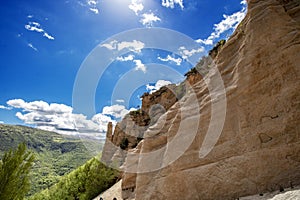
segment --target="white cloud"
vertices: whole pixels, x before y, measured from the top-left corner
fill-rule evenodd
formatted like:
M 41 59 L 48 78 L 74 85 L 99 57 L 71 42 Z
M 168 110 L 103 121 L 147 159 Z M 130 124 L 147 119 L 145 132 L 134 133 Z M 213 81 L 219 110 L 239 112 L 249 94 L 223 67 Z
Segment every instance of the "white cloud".
M 138 15 L 138 13 L 144 9 L 144 7 L 140 0 L 131 0 L 131 4 L 127 7 L 130 7 L 128 8 L 135 12 L 136 15 Z
M 144 72 L 145 74 L 147 70 L 147 69 L 145 65 L 143 64 L 141 60 L 133 60 L 133 61 L 135 64 L 136 65 L 135 68 L 136 71 L 140 71 L 139 70 Z
M 107 124 L 110 122 L 112 122 L 114 124 L 118 123 L 110 117 L 101 113 L 99 113 L 97 114 L 92 117 L 92 121 L 98 125 L 100 130 L 100 132 L 106 132 L 107 128 Z
M 84 133 L 97 134 L 104 134 L 106 131 L 108 122 L 112 122 L 116 125 L 116 121 L 103 113 L 99 113 L 95 115 L 89 120 L 85 115 L 81 114 L 77 114 L 73 113 L 73 108 L 69 106 L 62 104 L 53 103 L 49 104 L 47 102 L 41 101 L 26 102 L 21 99 L 14 99 L 7 102 L 8 105 L 14 108 L 21 109 L 21 111 L 16 113 L 16 116 L 25 123 L 34 125 L 38 128 L 46 130 L 53 131 L 64 134 L 80 134 Z M 123 116 L 122 112 L 119 113 Z
M 102 43 L 101 47 L 104 47 L 110 50 L 116 50 L 117 48 L 118 41 L 114 40 L 109 43 L 103 44 Z
M 169 62 L 170 61 L 176 63 L 176 65 L 180 66 L 179 65 L 181 64 L 182 60 L 181 58 L 175 58 L 170 55 L 169 55 L 165 58 L 158 57 L 158 59 L 165 62 Z
M 30 43 L 26 44 L 29 45 L 27 46 L 31 48 L 35 51 L 37 51 L 39 50 Z
M 239 11 L 234 13 L 231 15 L 223 15 L 223 20 L 217 24 L 214 24 L 214 30 L 211 34 L 207 39 L 199 39 L 195 41 L 198 43 L 200 43 L 206 45 L 212 45 L 215 39 L 219 38 L 221 35 L 223 33 L 230 30 L 235 30 L 239 23 L 242 21 L 246 14 L 247 10 L 247 2 L 244 0 L 242 0 L 241 3 L 243 6 L 242 10 Z
M 117 99 L 116 102 L 119 103 L 125 103 L 125 100 L 123 99 Z
M 26 26 L 25 24 L 25 29 L 26 29 L 30 31 L 35 31 L 40 33 L 45 31 L 41 28 L 39 23 L 35 22 L 29 22 Z
M 28 15 L 27 18 L 33 18 L 33 15 Z
M 62 104 L 53 103 L 49 103 L 42 101 L 25 102 L 24 100 L 20 99 L 14 99 L 7 101 L 7 105 L 11 106 L 12 108 L 21 109 L 20 111 L 16 113 L 16 116 L 26 124 L 35 125 L 37 128 L 50 131 L 54 131 L 63 134 L 74 135 L 76 134 L 94 136 L 105 136 L 107 129 L 107 125 L 110 121 L 114 124 L 117 123 L 116 119 L 120 119 L 133 109 L 128 110 L 122 105 L 116 104 L 118 105 L 106 106 L 104 107 L 102 113 L 98 113 L 91 117 L 91 119 L 87 119 L 85 115 L 81 114 L 73 113 L 73 108 L 69 106 Z
M 0 109 L 7 110 L 11 110 L 13 108 L 11 107 L 5 107 L 7 106 L 0 105 Z
M 94 0 L 86 0 L 86 2 L 84 3 L 80 1 L 78 1 L 78 4 L 84 7 L 88 7 L 89 10 L 95 14 L 99 14 L 99 10 L 97 6 L 98 5 L 98 1 Z
M 180 9 L 184 9 L 183 0 L 162 0 L 162 6 L 173 9 L 176 3 L 177 4 L 182 8 Z
M 144 43 L 140 41 L 134 40 L 130 42 L 131 41 L 125 41 L 119 42 L 115 40 L 114 40 L 109 43 L 103 44 L 102 43 L 101 47 L 104 47 L 110 50 L 116 50 L 121 51 L 119 50 L 127 49 L 138 53 L 142 51 L 140 50 L 143 49 L 145 45 Z
M 146 89 L 151 93 L 152 93 L 158 90 L 162 87 L 173 83 L 169 82 L 171 81 L 162 80 L 158 80 L 155 85 L 146 84 L 148 85 L 146 85 Z
M 128 55 L 127 57 L 124 57 L 120 56 L 122 57 L 117 57 L 116 60 L 119 61 L 124 62 L 128 61 L 132 61 L 134 59 L 134 55 L 130 55 L 132 54 Z
M 247 0 L 242 0 L 240 3 L 240 4 L 245 5 L 247 5 Z
M 218 24 L 215 25 L 215 30 L 218 36 L 222 33 L 230 29 L 235 29 L 239 23 L 240 22 L 241 22 L 245 15 L 245 12 L 239 11 L 241 12 L 237 12 L 231 15 L 223 15 L 224 19 Z
M 97 5 L 97 1 L 93 0 L 87 0 L 88 5 L 93 6 Z
M 138 52 L 142 51 L 140 50 L 143 49 L 145 45 L 143 42 L 135 40 L 134 40 L 131 42 L 124 41 L 117 44 L 118 48 L 119 51 L 125 48 L 126 48 L 132 51 Z
M 187 48 L 183 46 L 179 48 L 179 51 L 183 59 L 187 59 L 197 53 L 201 53 L 205 51 L 204 47 L 200 47 L 197 49 L 190 49 L 192 50 L 185 49 Z
M 6 101 L 8 105 L 15 108 L 20 108 L 28 112 L 37 111 L 47 113 L 55 113 L 59 114 L 66 113 L 72 113 L 72 107 L 61 104 L 54 103 L 48 104 L 47 102 L 41 101 L 25 102 L 24 100 L 20 99 L 13 99 L 13 100 Z
M 153 14 L 155 13 L 146 13 L 142 14 L 142 17 L 140 21 L 142 24 L 148 27 L 149 27 L 153 26 L 153 22 L 161 21 L 161 19 L 157 16 Z
M 0 124 L 4 124 L 4 122 L 2 121 L 0 121 Z
M 117 57 L 116 60 L 121 62 L 132 61 L 135 63 L 135 70 L 138 71 L 139 71 L 139 70 L 144 72 L 145 74 L 147 70 L 147 69 L 145 65 L 143 64 L 141 60 L 135 59 L 134 60 L 134 55 L 131 54 L 126 57 Z
M 122 118 L 130 111 L 126 109 L 124 105 L 121 105 L 117 104 L 115 105 L 109 106 L 105 106 L 103 109 L 102 114 L 106 115 L 110 115 L 118 119 L 121 118 Z
M 212 34 L 212 35 L 208 37 L 208 38 L 203 40 L 201 39 L 196 40 L 197 43 L 200 43 L 206 45 L 213 45 L 213 41 L 215 38 L 214 34 Z
M 97 14 L 99 13 L 99 9 L 97 8 L 89 8 L 90 10 L 91 11 L 95 13 L 96 14 Z
M 54 37 L 45 32 L 43 35 L 45 37 L 49 39 L 50 40 L 54 40 Z
M 29 30 L 27 31 L 32 31 L 40 33 L 43 33 L 43 36 L 50 40 L 54 40 L 54 37 L 49 34 L 42 28 L 41 29 L 41 25 L 37 22 L 27 22 L 29 23 L 25 25 L 25 29 Z

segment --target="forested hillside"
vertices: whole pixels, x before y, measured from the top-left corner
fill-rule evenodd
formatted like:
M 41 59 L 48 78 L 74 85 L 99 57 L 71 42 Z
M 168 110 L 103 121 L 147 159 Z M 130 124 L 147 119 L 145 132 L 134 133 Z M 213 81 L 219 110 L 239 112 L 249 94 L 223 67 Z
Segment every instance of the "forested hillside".
M 93 157 L 93 152 L 87 150 L 79 137 L 61 135 L 56 133 L 23 126 L 0 125 L 0 157 L 1 159 L 5 151 L 17 148 L 18 144 L 24 142 L 27 146 L 35 155 L 35 161 L 30 175 L 31 179 L 31 189 L 28 195 L 31 195 L 43 189 L 50 188 L 53 184 L 57 183 L 62 176 L 69 173 L 85 163 Z M 97 142 L 90 142 L 86 139 L 89 145 L 95 145 L 95 148 L 100 148 L 102 145 L 101 141 Z
M 88 200 L 92 199 L 110 187 L 115 183 L 119 176 L 119 172 L 113 169 L 107 167 L 98 160 L 100 159 L 94 157 L 83 165 L 78 168 L 70 173 L 62 177 L 57 184 L 36 194 L 29 198 L 29 200 L 63 200 L 61 199 L 70 200 L 78 199 L 83 200 Z

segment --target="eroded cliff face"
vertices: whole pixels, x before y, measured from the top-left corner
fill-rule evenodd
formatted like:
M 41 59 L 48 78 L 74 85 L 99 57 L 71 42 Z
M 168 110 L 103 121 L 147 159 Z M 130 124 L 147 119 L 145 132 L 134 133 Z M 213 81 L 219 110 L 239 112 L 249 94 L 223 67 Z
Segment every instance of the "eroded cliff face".
M 147 128 L 156 123 L 160 116 L 164 114 L 168 109 L 178 101 L 182 96 L 186 89 L 180 89 L 179 90 L 179 86 L 173 85 L 169 85 L 161 88 L 157 91 L 150 94 L 146 92 L 142 97 L 142 104 L 141 108 L 135 111 L 132 111 L 124 117 L 121 121 L 117 123 L 113 131 L 113 127 L 112 122 L 108 124 L 106 139 L 101 160 L 106 163 L 110 165 L 122 166 L 125 160 L 128 150 L 135 148 L 139 142 L 143 139 L 144 133 L 147 129 Z M 128 185 L 124 188 L 132 188 L 132 184 Z M 180 88 L 184 88 L 184 83 L 181 87 Z
M 125 174 L 123 181 L 130 182 L 135 189 L 131 195 L 137 199 L 232 199 L 247 195 L 260 193 L 300 184 L 300 55 L 300 23 L 299 0 L 266 0 L 262 1 L 250 0 L 248 7 L 248 14 L 214 60 L 224 82 L 226 93 L 226 116 L 224 126 L 215 146 L 205 157 L 198 156 L 201 148 L 210 148 L 202 146 L 211 123 L 217 123 L 221 116 L 215 117 L 216 122 L 211 122 L 212 110 L 212 105 L 220 100 L 212 98 L 206 83 L 214 79 L 217 71 L 211 70 L 204 79 L 200 79 L 191 89 L 196 95 L 198 102 L 193 101 L 195 97 L 188 92 L 182 99 L 171 107 L 160 119 L 156 124 L 146 130 L 145 135 L 151 136 L 144 139 L 134 151 L 146 154 L 162 148 L 162 153 L 153 161 L 158 170 L 146 173 L 138 173 L 136 177 L 132 174 Z M 182 155 L 168 166 L 164 165 L 170 159 L 171 143 L 178 133 L 188 137 L 195 125 L 198 125 L 195 137 L 185 152 L 176 152 Z M 137 161 L 140 169 L 152 163 L 141 156 Z M 181 133 L 180 124 L 185 125 L 185 132 Z M 221 113 L 223 108 L 217 108 L 216 113 Z M 126 161 L 124 165 L 133 163 Z M 124 197 L 129 196 L 127 191 Z M 199 107 L 201 112 L 196 112 Z M 185 142 L 184 136 L 181 142 Z M 200 120 L 196 117 L 201 115 Z

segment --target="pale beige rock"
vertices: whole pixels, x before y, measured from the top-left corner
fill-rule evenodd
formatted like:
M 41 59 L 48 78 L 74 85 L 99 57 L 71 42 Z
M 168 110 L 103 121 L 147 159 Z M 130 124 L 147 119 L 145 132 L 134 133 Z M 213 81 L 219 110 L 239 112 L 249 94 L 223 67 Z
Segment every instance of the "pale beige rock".
M 300 186 L 296 187 L 290 188 L 285 188 L 284 191 L 280 192 L 279 190 L 273 192 L 269 192 L 267 193 L 254 195 L 245 197 L 241 197 L 240 200 L 296 200 L 300 199 Z
M 122 199 L 121 194 L 121 181 L 118 181 L 117 183 L 110 188 L 99 195 L 95 198 L 92 200 L 99 200 L 101 198 L 104 200 L 113 200 L 113 198 L 117 198 L 115 199 L 120 200 Z
M 225 124 L 218 142 L 211 152 L 204 158 L 199 158 L 199 150 L 205 140 L 206 132 L 209 128 L 212 102 L 219 100 L 211 97 L 204 79 L 196 83 L 190 91 L 165 114 L 158 121 L 155 125 L 147 130 L 144 135 L 152 136 L 144 140 L 138 147 L 141 153 L 148 153 L 162 148 L 162 152 L 153 160 L 148 160 L 141 157 L 138 161 L 138 165 L 141 169 L 150 165 L 154 167 L 163 167 L 174 155 L 170 146 L 172 141 L 178 134 L 182 134 L 182 143 L 186 144 L 185 136 L 188 137 L 199 122 L 196 137 L 185 152 L 175 152 L 175 155 L 183 153 L 176 161 L 166 167 L 156 171 L 148 173 L 137 174 L 136 181 L 135 198 L 144 200 L 151 199 L 232 199 L 243 196 L 277 190 L 281 187 L 289 187 L 291 183 L 295 185 L 300 184 L 300 38 L 299 1 L 251 0 L 249 3 L 248 12 L 246 17 L 216 57 L 215 61 L 225 85 L 227 101 Z M 212 72 L 206 76 L 206 80 L 214 80 L 216 73 Z M 185 126 L 184 134 L 180 132 L 181 126 Z M 196 94 L 197 102 L 192 95 L 193 90 Z M 215 123 L 222 119 L 217 115 Z M 201 112 L 194 113 L 199 107 Z M 133 180 L 133 175 L 127 178 Z M 200 120 L 196 117 L 200 115 Z

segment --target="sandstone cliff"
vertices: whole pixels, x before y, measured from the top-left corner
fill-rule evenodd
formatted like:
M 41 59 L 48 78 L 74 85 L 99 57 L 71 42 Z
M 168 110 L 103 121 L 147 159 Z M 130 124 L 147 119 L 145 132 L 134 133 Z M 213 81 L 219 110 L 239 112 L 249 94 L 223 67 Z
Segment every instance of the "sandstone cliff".
M 191 79 L 191 87 L 187 87 L 185 95 L 165 112 L 153 126 L 141 130 L 144 139 L 133 149 L 129 151 L 123 168 L 129 172 L 123 175 L 123 198 L 149 199 L 234 199 L 243 196 L 262 193 L 300 184 L 300 30 L 300 11 L 299 0 L 250 0 L 246 17 L 218 54 L 214 54 L 215 67 L 211 68 L 205 77 L 199 77 Z M 216 80 L 219 71 L 223 81 L 225 94 Z M 226 95 L 226 107 L 222 106 L 223 95 Z M 224 118 L 224 126 L 218 127 Z M 136 154 L 140 155 L 137 159 Z
M 109 165 L 113 164 L 114 165 L 120 166 L 124 163 L 128 150 L 135 148 L 139 142 L 143 139 L 144 133 L 148 127 L 156 123 L 160 116 L 166 112 L 170 107 L 182 97 L 185 92 L 184 85 L 177 86 L 175 85 L 169 85 L 163 87 L 156 91 L 150 94 L 146 92 L 142 97 L 142 105 L 140 109 L 135 111 L 132 111 L 123 118 L 122 121 L 118 122 L 113 131 L 112 122 L 108 124 L 106 140 L 103 150 L 103 154 L 101 160 Z

